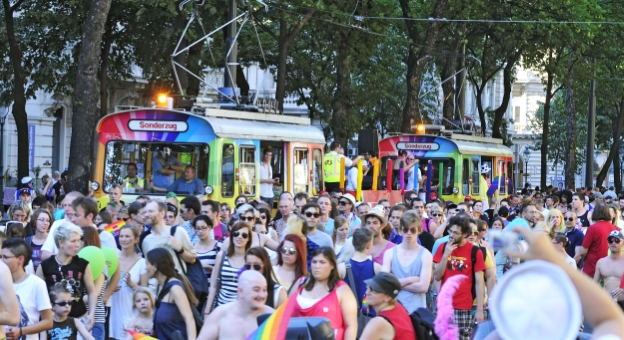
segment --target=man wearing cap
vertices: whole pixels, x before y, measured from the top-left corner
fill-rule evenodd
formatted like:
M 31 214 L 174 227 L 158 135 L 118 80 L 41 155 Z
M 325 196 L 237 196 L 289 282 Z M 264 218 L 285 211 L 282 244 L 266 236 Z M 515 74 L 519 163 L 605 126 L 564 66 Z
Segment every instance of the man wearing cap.
M 596 265 L 599 259 L 606 257 L 608 254 L 609 246 L 607 239 L 611 232 L 617 230 L 611 223 L 611 217 L 609 207 L 603 203 L 599 203 L 593 210 L 593 218 L 596 222 L 587 229 L 583 242 L 581 250 L 581 257 L 585 257 L 585 261 L 583 267 L 583 272 L 589 276 L 594 277 Z M 579 196 L 574 196 L 573 203 L 576 198 Z
M 361 224 L 361 221 L 353 211 L 356 203 L 355 197 L 348 193 L 341 196 L 340 195 L 338 209 L 341 214 L 350 221 L 350 227 L 352 228 Z
M 340 167 L 341 159 L 345 158 L 345 167 L 347 168 L 351 167 L 353 163 L 357 163 L 363 156 L 358 156 L 352 160 L 340 153 L 342 149 L 339 142 L 335 141 L 330 144 L 330 152 L 326 153 L 323 160 L 323 168 L 324 176 L 325 190 L 331 193 L 340 190 Z
M 617 300 L 618 305 L 624 310 L 624 289 L 619 287 L 624 275 L 624 256 L 622 253 L 622 248 L 624 244 L 624 235 L 619 231 L 616 230 L 611 232 L 607 238 L 608 246 L 609 244 L 610 255 L 599 260 L 596 265 L 596 270 L 594 276 L 594 281 L 600 284 L 600 280 L 604 280 L 604 288 L 612 297 Z
M 376 275 L 372 278 L 364 281 L 367 286 L 366 297 L 368 305 L 373 307 L 377 312 L 377 316 L 371 319 L 366 325 L 360 338 L 363 339 L 400 340 L 415 340 L 416 336 L 414 330 L 410 317 L 404 307 L 397 300 L 397 296 L 401 290 L 401 284 L 398 279 L 389 273 L 381 272 Z
M 384 253 L 389 249 L 393 248 L 395 245 L 394 243 L 387 240 L 382 236 L 382 230 L 387 223 L 384 215 L 377 206 L 364 216 L 365 226 L 369 228 L 373 231 L 374 236 L 373 241 L 373 247 L 370 253 L 374 262 L 381 265 L 383 262 Z
M 27 203 L 31 203 L 32 201 L 36 196 L 36 191 L 33 187 L 33 178 L 29 177 L 23 177 L 21 181 L 23 187 L 21 190 L 17 190 L 15 194 L 15 200 L 24 200 L 22 199 L 21 198 L 22 194 L 27 192 L 29 193 Z
M 474 320 L 481 323 L 484 319 L 483 311 L 484 305 L 484 272 L 486 268 L 482 251 L 476 251 L 474 264 L 472 260 L 472 249 L 474 245 L 466 240 L 472 232 L 469 219 L 462 214 L 452 218 L 449 223 L 449 242 L 438 248 L 433 258 L 434 266 L 434 277 L 443 286 L 449 277 L 457 275 L 466 275 L 467 279 L 463 280 L 453 297 L 454 320 L 459 329 L 461 340 L 466 340 L 470 339 L 473 323 L 471 311 L 473 306 L 472 288 L 474 272 L 474 284 L 477 302 L 477 306 Z

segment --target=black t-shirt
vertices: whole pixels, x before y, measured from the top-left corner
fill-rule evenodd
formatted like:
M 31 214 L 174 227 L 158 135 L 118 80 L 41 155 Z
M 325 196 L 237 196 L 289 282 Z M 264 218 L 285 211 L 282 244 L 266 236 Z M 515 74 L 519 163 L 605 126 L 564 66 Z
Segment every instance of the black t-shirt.
M 47 335 L 48 339 L 55 340 L 76 340 L 78 332 L 75 321 L 74 317 L 67 317 L 66 321 L 60 322 L 54 321 L 52 329 L 47 330 Z
M 418 237 L 420 241 L 421 245 L 431 252 L 435 243 L 435 239 L 432 234 L 428 233 L 430 232 L 423 231 Z
M 61 193 L 61 189 L 62 185 L 61 185 L 60 181 L 58 181 L 53 185 L 52 189 L 53 187 L 57 200 Z
M 49 291 L 56 286 L 65 286 L 70 292 L 72 296 L 72 308 L 69 316 L 74 317 L 81 317 L 87 313 L 87 309 L 83 299 L 86 290 L 84 283 L 84 273 L 89 263 L 88 261 L 77 256 L 73 257 L 72 261 L 66 265 L 61 265 L 57 262 L 55 254 L 49 258 L 40 263 L 47 287 Z

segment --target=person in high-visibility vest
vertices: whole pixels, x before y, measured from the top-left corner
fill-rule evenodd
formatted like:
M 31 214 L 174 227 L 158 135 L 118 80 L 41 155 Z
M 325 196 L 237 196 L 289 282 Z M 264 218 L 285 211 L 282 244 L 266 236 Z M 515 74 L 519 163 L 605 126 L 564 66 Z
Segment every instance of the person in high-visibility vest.
M 122 183 L 122 187 L 127 188 L 133 188 L 138 191 L 144 189 L 144 179 L 137 176 L 138 170 L 136 163 L 129 163 L 127 166 L 127 177 L 123 179 Z
M 358 156 L 352 160 L 342 154 L 342 148 L 338 142 L 335 141 L 330 144 L 330 152 L 326 153 L 323 160 L 323 168 L 324 176 L 325 190 L 329 192 L 335 192 L 340 191 L 340 162 L 341 158 L 345 157 L 345 167 L 347 168 L 351 167 L 353 163 L 359 161 L 363 156 Z

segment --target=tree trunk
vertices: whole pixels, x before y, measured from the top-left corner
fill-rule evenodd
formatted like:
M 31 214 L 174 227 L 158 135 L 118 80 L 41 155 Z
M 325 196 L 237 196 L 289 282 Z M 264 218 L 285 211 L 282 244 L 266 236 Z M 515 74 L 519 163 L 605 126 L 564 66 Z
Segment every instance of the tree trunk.
M 112 0 L 91 0 L 90 8 L 82 30 L 81 46 L 78 61 L 78 67 L 73 96 L 72 139 L 71 139 L 68 180 L 66 187 L 66 191 L 79 191 L 88 195 L 91 164 L 93 155 L 94 133 L 98 116 L 97 104 L 98 100 L 98 85 L 97 72 L 100 61 L 102 36 L 104 32 L 105 25 Z
M 597 176 L 596 182 L 596 186 L 600 186 L 608 174 L 609 168 L 612 162 L 617 163 L 619 168 L 619 160 L 620 138 L 624 124 L 624 96 L 622 96 L 620 104 L 620 110 L 617 123 L 613 130 L 613 142 L 611 146 L 610 151 L 607 158 L 605 163 Z M 618 176 L 614 170 L 614 177 Z
M 482 86 L 478 87 L 476 87 L 476 103 L 480 121 L 481 128 L 481 132 L 482 136 L 485 136 L 487 128 L 486 117 L 485 112 L 483 108 L 482 97 L 483 92 L 485 88 L 485 81 L 486 80 L 482 81 Z M 462 123 L 463 125 L 463 120 Z
M 576 156 L 576 116 L 574 100 L 573 83 L 573 66 L 572 68 L 574 54 L 574 50 L 572 48 L 569 53 L 568 68 L 568 77 L 566 87 L 566 103 L 567 125 L 567 144 L 565 160 L 565 183 L 567 189 L 575 189 Z
M 13 71 L 13 78 L 14 84 L 12 114 L 16 123 L 18 151 L 17 164 L 18 175 L 17 186 L 21 188 L 21 178 L 28 176 L 30 172 L 29 165 L 28 119 L 26 109 L 25 83 L 22 65 L 23 55 L 15 36 L 14 13 L 19 7 L 24 0 L 20 0 L 11 6 L 8 0 L 2 0 L 4 10 L 6 35 L 9 46 L 9 54 Z
M 347 144 L 349 136 L 348 127 L 348 117 L 351 104 L 351 64 L 349 58 L 349 37 L 343 32 L 339 32 L 340 39 L 339 47 L 337 53 L 336 71 L 337 81 L 337 87 L 332 105 L 333 112 L 331 125 L 333 130 L 335 141 L 339 142 L 345 149 L 345 154 L 347 149 Z
M 540 154 L 540 170 L 541 174 L 540 179 L 540 188 L 546 188 L 548 167 L 547 160 L 548 147 L 549 125 L 549 115 L 551 106 L 553 81 L 554 77 L 554 73 L 547 67 L 547 75 L 546 94 L 545 101 L 543 109 L 543 119 L 542 134 Z M 552 57 L 552 51 L 551 53 L 551 59 Z
M 100 73 L 100 117 L 103 117 L 108 114 L 108 74 L 107 74 L 109 63 L 109 59 L 111 47 L 114 37 L 109 26 L 104 35 L 104 42 L 102 50 Z
M 444 98 L 443 109 L 443 125 L 448 128 L 453 129 L 451 123 L 453 123 L 456 114 L 459 110 L 459 108 L 456 109 L 456 102 L 455 98 L 460 94 L 455 93 L 455 77 L 454 75 L 457 71 L 457 67 L 459 58 L 465 58 L 462 56 L 457 56 L 464 36 L 463 33 L 466 23 L 461 23 L 458 27 L 458 31 L 455 35 L 450 55 L 446 57 L 446 61 L 442 70 L 442 80 L 450 79 L 442 84 Z
M 440 21 L 435 20 L 429 22 L 424 41 L 422 41 L 417 29 L 411 20 L 410 9 L 411 2 L 408 0 L 399 0 L 408 30 L 408 34 L 413 45 L 424 45 L 419 54 L 415 51 L 416 47 L 410 47 L 408 55 L 407 68 L 407 99 L 403 111 L 401 128 L 403 132 L 408 133 L 412 132 L 411 126 L 412 120 L 416 120 L 421 116 L 420 111 L 420 99 L 421 79 L 425 66 L 421 59 L 428 57 L 433 52 L 439 31 Z M 448 0 L 437 0 L 430 17 L 435 18 L 440 18 L 445 10 Z
M 513 78 L 512 74 L 515 64 L 521 55 L 521 50 L 519 50 L 507 60 L 507 63 L 504 68 L 503 75 L 504 91 L 502 101 L 500 106 L 495 109 L 493 123 L 491 128 L 492 130 L 492 137 L 495 138 L 503 139 L 504 135 L 503 137 L 501 130 L 501 126 L 503 122 L 503 118 L 509 104 L 511 97 L 512 88 L 513 84 Z

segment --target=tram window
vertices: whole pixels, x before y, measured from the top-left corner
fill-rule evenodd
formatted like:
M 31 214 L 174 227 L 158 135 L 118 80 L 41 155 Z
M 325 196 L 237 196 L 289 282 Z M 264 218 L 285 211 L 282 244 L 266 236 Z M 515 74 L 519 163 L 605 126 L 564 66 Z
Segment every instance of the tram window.
M 473 159 L 472 162 L 472 194 L 475 195 L 479 195 L 480 193 L 480 176 L 481 170 L 479 166 L 479 160 L 477 159 Z
M 165 194 L 169 185 L 177 178 L 182 176 L 186 165 L 194 165 L 196 176 L 206 185 L 208 173 L 209 146 L 204 143 L 182 143 L 178 144 L 116 141 L 112 141 L 106 144 L 103 189 L 107 193 L 113 184 L 120 184 L 124 193 L 152 192 Z M 138 178 L 135 180 L 128 180 L 134 176 Z
M 313 174 L 314 181 L 313 184 L 314 195 L 317 195 L 322 189 L 322 178 L 323 170 L 322 165 L 323 167 L 322 151 L 319 149 L 314 149 L 313 152 L 312 162 Z
M 239 189 L 239 194 L 249 196 L 256 196 L 256 172 L 255 151 L 255 147 L 251 146 L 242 146 L 240 149 L 240 157 L 239 168 L 240 172 Z
M 233 144 L 224 144 L 222 150 L 222 187 L 221 191 L 222 197 L 233 197 L 234 193 L 234 156 L 235 150 Z
M 470 168 L 469 159 L 465 158 L 463 159 L 462 168 L 462 182 L 463 186 L 462 187 L 463 191 L 462 191 L 464 196 L 470 195 L 469 189 L 470 173 Z
M 434 165 L 434 171 L 432 180 L 434 185 L 439 184 L 439 174 L 440 168 L 442 171 L 442 194 L 446 195 L 453 194 L 454 182 L 454 175 L 455 163 L 453 159 L 442 159 L 433 161 Z M 437 168 L 435 165 L 438 165 Z
M 293 191 L 294 193 L 303 192 L 308 192 L 309 178 L 308 149 L 295 149 L 294 152 L 293 182 L 294 189 Z
M 503 161 L 499 161 L 497 170 L 499 171 L 498 178 L 499 176 L 498 188 L 499 186 L 499 194 L 506 194 L 506 178 L 507 180 L 505 162 Z

